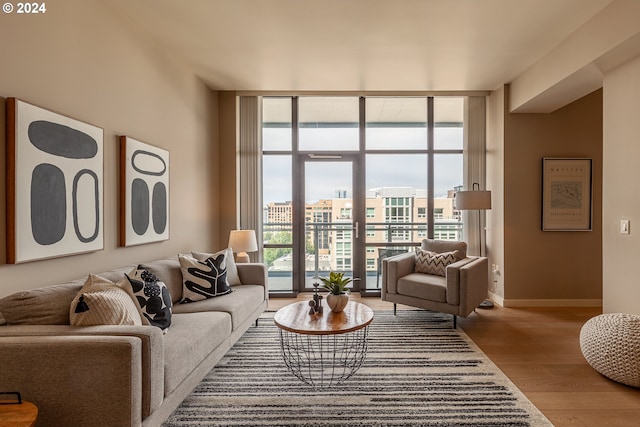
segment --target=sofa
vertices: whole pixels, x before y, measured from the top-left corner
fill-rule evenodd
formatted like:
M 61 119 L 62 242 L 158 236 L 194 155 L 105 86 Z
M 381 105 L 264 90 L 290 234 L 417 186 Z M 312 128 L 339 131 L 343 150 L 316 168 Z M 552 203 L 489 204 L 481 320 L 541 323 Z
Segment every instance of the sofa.
M 383 259 L 381 297 L 383 301 L 394 302 L 394 314 L 397 304 L 401 304 L 449 314 L 453 314 L 453 325 L 455 329 L 457 316 L 467 317 L 488 296 L 488 259 L 484 257 L 467 256 L 467 242 L 429 239 L 424 239 L 416 252 L 410 252 Z
M 61 426 L 159 426 L 192 391 L 250 326 L 255 323 L 268 304 L 267 271 L 263 263 L 236 264 L 237 283 L 232 284 L 230 293 L 194 302 L 183 303 L 183 275 L 178 256 L 142 264 L 145 268 L 165 284 L 172 301 L 170 326 L 164 330 L 151 324 L 75 326 L 70 324 L 70 307 L 88 281 L 87 277 L 64 283 L 14 294 L 0 300 L 0 320 L 4 319 L 0 328 L 0 391 L 19 391 L 24 399 L 35 403 L 39 410 L 37 425 L 50 427 Z M 108 281 L 117 282 L 139 265 L 128 266 L 97 274 Z

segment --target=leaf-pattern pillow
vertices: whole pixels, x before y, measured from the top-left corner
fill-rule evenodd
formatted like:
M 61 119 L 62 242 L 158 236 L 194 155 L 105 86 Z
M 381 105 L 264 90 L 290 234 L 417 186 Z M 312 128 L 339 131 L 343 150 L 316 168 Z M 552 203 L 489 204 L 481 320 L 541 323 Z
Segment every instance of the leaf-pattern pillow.
M 225 267 L 225 261 L 226 253 L 220 253 L 220 254 L 209 257 L 201 261 L 189 256 L 179 256 L 179 260 L 183 277 L 183 299 L 179 302 L 184 303 L 194 302 L 227 294 L 233 292 L 227 280 L 227 271 Z

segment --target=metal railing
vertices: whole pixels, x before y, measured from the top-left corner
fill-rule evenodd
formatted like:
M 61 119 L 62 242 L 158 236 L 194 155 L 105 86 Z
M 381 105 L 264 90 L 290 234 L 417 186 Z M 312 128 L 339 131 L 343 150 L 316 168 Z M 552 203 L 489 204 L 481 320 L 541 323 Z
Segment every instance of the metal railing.
M 326 271 L 338 271 L 351 272 L 353 252 L 351 245 L 355 228 L 353 222 L 310 222 L 305 224 L 305 277 L 309 280 Z M 292 233 L 293 225 L 289 223 L 263 223 L 265 263 L 267 261 L 270 289 L 277 290 L 279 281 L 286 290 L 291 290 L 291 282 L 293 267 L 292 251 L 293 253 Z M 367 248 L 394 249 L 418 247 L 427 236 L 428 224 L 413 222 L 394 223 L 384 222 L 367 222 L 364 227 L 364 236 Z M 434 227 L 434 237 L 443 240 L 463 240 L 463 223 L 459 220 L 436 220 Z M 379 249 L 368 253 L 366 258 L 372 260 L 367 265 L 365 289 L 375 289 L 379 280 Z M 280 250 L 282 255 L 273 259 L 274 254 L 268 255 L 270 250 Z M 289 233 L 288 241 L 282 241 L 282 233 Z

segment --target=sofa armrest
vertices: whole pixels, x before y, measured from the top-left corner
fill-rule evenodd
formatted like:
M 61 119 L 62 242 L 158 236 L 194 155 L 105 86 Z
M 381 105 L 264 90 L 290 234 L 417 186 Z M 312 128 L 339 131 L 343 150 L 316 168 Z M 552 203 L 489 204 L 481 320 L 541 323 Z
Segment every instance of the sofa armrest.
M 466 257 L 447 266 L 446 269 L 446 280 L 447 290 L 446 295 L 447 303 L 453 305 L 460 305 L 460 269 L 464 266 L 474 261 L 478 257 Z
M 260 263 L 236 263 L 240 280 L 243 285 L 262 285 L 265 289 L 265 299 L 268 299 L 268 273 L 266 264 Z
M 483 301 L 488 297 L 488 277 L 489 273 L 488 266 L 488 258 L 484 257 L 479 257 L 460 268 L 460 315 L 465 317 L 470 313 Z
M 61 325 L 9 325 L 0 327 L 0 340 L 4 337 L 10 337 L 14 338 L 27 337 L 57 336 L 61 337 L 82 336 L 116 336 L 137 338 L 140 342 L 141 371 L 142 417 L 146 417 L 162 404 L 164 396 L 164 341 L 162 332 L 158 327 L 145 325 L 140 326 L 126 325 L 79 326 Z
M 38 425 L 49 426 L 92 426 L 96 425 L 129 426 L 139 426 L 141 422 L 141 346 L 140 338 L 124 336 L 34 336 L 12 337 L 0 337 L 0 390 L 19 390 L 23 397 L 39 407 Z
M 383 259 L 382 264 L 382 286 L 381 291 L 383 300 L 387 292 L 388 293 L 393 294 L 397 294 L 397 283 L 398 279 L 409 274 L 414 272 L 415 268 L 415 252 L 408 252 Z

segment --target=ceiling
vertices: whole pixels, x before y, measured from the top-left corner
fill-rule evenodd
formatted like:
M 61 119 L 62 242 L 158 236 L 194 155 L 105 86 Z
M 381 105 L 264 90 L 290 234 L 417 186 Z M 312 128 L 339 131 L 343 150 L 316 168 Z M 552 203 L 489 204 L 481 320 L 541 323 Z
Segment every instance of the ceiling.
M 611 0 L 104 0 L 104 4 L 161 49 L 189 66 L 211 89 L 247 91 L 411 91 L 482 91 L 495 89 L 513 80 L 607 5 Z

